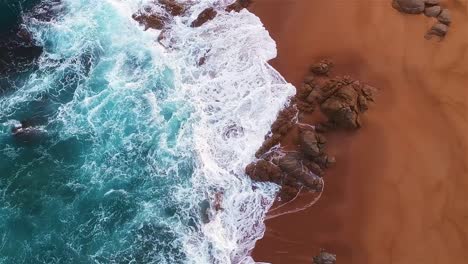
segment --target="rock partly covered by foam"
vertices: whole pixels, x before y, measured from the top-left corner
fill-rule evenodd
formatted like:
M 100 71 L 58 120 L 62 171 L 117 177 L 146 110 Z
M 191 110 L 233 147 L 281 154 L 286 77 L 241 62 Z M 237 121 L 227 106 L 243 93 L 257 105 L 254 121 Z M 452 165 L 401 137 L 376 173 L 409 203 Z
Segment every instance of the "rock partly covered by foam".
M 322 250 L 318 256 L 313 257 L 313 264 L 335 264 L 336 262 L 336 255 L 329 253 L 323 250 Z
M 254 1 L 252 0 L 236 0 L 233 4 L 229 5 L 226 9 L 226 11 L 230 12 L 232 11 L 239 12 L 243 9 L 248 7 Z
M 191 23 L 191 27 L 199 27 L 206 23 L 207 22 L 215 18 L 217 14 L 217 11 L 212 7 L 211 7 L 202 11 L 195 20 Z
M 184 5 L 179 3 L 174 0 L 159 0 L 159 2 L 164 9 L 170 14 L 173 16 L 178 16 L 182 15 L 185 11 L 185 7 Z
M 160 30 L 163 29 L 166 23 L 166 18 L 158 14 L 157 14 L 139 12 L 132 15 L 132 18 L 137 21 L 141 25 L 145 27 L 145 30 L 150 29 L 148 28 Z
M 423 12 L 425 8 L 425 1 L 423 0 L 393 0 L 392 5 L 394 8 L 401 12 L 407 13 L 410 14 L 419 14 Z

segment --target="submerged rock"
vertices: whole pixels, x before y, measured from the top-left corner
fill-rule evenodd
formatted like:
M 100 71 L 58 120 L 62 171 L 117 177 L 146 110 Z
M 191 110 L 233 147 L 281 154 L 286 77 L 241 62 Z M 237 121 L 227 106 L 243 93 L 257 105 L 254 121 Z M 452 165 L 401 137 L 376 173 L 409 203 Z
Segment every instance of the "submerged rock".
M 229 5 L 226 9 L 226 11 L 230 12 L 231 11 L 239 12 L 243 9 L 248 7 L 253 1 L 254 0 L 236 0 L 233 4 Z
M 214 8 L 210 7 L 202 11 L 195 20 L 191 23 L 191 27 L 199 27 L 206 23 L 207 22 L 215 18 L 217 14 L 216 10 Z
M 423 0 L 393 0 L 392 5 L 395 9 L 401 12 L 411 14 L 419 14 L 423 12 L 425 8 L 425 1 Z
M 144 26 L 146 30 L 150 28 L 159 30 L 163 29 L 166 23 L 166 17 L 165 19 L 162 15 L 156 14 L 137 13 L 132 15 L 132 17 L 135 21 L 139 22 L 139 24 Z
M 183 5 L 179 3 L 174 0 L 159 0 L 159 3 L 163 6 L 165 10 L 173 16 L 179 16 L 184 13 L 185 9 L 184 5 Z

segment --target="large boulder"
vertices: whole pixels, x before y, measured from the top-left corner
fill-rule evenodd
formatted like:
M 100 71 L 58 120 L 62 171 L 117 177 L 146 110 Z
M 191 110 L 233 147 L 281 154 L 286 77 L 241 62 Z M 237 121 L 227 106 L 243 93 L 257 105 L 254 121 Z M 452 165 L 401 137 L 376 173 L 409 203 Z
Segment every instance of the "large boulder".
M 314 158 L 318 157 L 322 154 L 322 150 L 324 146 L 325 142 L 325 138 L 311 130 L 302 130 L 300 133 L 300 143 L 302 151 L 308 156 L 312 158 Z
M 425 8 L 425 0 L 393 0 L 392 5 L 394 8 L 401 12 L 411 14 L 419 14 L 423 12 Z
M 429 6 L 425 8 L 424 13 L 426 16 L 431 17 L 437 17 L 441 13 L 442 9 L 439 5 L 434 5 L 436 6 Z
M 327 98 L 321 105 L 321 109 L 324 114 L 328 117 L 331 122 L 335 124 L 339 127 L 346 128 L 360 128 L 360 123 L 359 112 L 360 108 L 358 104 L 358 99 L 359 95 L 352 85 L 346 85 L 337 90 L 334 94 Z

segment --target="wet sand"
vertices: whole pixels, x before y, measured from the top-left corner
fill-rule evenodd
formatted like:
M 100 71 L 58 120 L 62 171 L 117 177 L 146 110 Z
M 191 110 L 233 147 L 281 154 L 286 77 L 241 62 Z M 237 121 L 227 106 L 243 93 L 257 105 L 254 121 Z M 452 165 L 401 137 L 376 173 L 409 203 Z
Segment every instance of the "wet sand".
M 278 58 L 271 62 L 286 79 L 297 86 L 304 76 L 310 63 L 325 57 L 333 59 L 339 73 L 350 75 L 381 89 L 376 103 L 365 115 L 363 128 L 354 133 L 336 133 L 329 136 L 329 152 L 337 156 L 337 165 L 327 172 L 325 191 L 318 203 L 304 211 L 267 220 L 267 229 L 264 239 L 258 242 L 253 254 L 255 260 L 275 263 L 311 263 L 311 256 L 316 254 L 321 247 L 338 254 L 338 263 L 403 264 L 463 264 L 468 263 L 468 14 L 468 0 L 446 0 L 441 3 L 452 11 L 453 22 L 446 39 L 441 42 L 424 40 L 424 35 L 435 21 L 422 15 L 404 15 L 392 9 L 390 0 L 256 0 L 250 9 L 259 16 L 278 44 Z

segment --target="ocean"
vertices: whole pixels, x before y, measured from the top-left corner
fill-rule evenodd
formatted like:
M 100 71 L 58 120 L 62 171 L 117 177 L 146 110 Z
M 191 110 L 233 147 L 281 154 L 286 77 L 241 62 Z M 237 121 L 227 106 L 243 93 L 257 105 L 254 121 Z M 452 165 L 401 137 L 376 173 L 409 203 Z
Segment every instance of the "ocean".
M 161 43 L 157 41 L 159 30 L 146 30 L 132 19 L 132 14 L 149 5 L 156 11 L 162 8 L 150 1 L 112 0 L 61 0 L 10 6 L 10 17 L 2 16 L 3 32 L 19 23 L 30 32 L 35 45 L 42 47 L 42 52 L 33 62 L 0 76 L 0 155 L 0 264 L 35 263 L 254 263 L 249 254 L 256 241 L 263 236 L 265 215 L 275 198 L 278 186 L 267 183 L 253 183 L 244 172 L 245 166 L 252 161 L 277 114 L 296 91 L 267 62 L 276 56 L 276 45 L 257 17 L 246 10 L 228 13 L 222 10 L 232 1 L 214 0 L 185 1 L 190 4 L 186 15 L 174 18 Z M 198 28 L 188 26 L 201 11 L 213 5 L 219 11 L 215 19 Z M 197 65 L 201 56 L 207 59 L 203 65 Z

